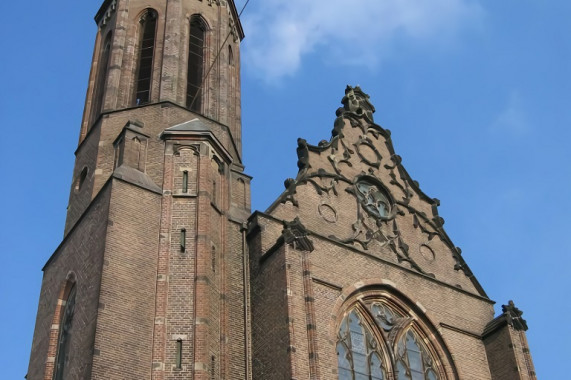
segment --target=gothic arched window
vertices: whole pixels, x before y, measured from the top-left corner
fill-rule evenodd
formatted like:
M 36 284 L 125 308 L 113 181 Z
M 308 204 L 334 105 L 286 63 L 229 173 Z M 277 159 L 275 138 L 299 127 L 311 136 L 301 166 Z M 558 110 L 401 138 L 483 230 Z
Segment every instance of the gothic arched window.
M 102 110 L 105 91 L 105 87 L 107 79 L 107 74 L 111 52 L 112 34 L 110 31 L 107 35 L 103 44 L 98 65 L 98 73 L 97 73 L 95 89 L 93 96 L 91 115 L 91 120 L 92 122 L 96 120 Z
M 386 372 L 386 366 L 382 360 L 382 349 L 377 342 L 370 329 L 360 316 L 356 310 L 352 310 L 342 321 L 339 332 L 337 348 L 339 379 L 342 380 L 364 379 L 371 380 L 383 380 L 387 379 Z
M 190 30 L 188 64 L 187 81 L 186 106 L 193 111 L 200 112 L 202 105 L 202 93 L 204 69 L 204 51 L 205 45 L 206 25 L 200 16 L 194 14 L 190 21 Z
M 364 305 L 360 304 L 355 306 L 347 312 L 341 323 L 338 333 L 337 347 L 338 373 L 340 380 L 384 380 L 389 379 L 388 374 L 393 373 L 396 380 L 442 380 L 446 378 L 442 369 L 437 365 L 436 354 L 427 345 L 425 337 L 414 318 L 405 315 L 386 303 L 376 300 Z
M 141 18 L 140 36 L 138 58 L 136 81 L 135 105 L 142 105 L 150 102 L 150 93 L 152 78 L 154 53 L 155 47 L 155 39 L 157 19 L 157 12 L 152 9 L 147 9 Z
M 60 330 L 57 345 L 57 350 L 53 380 L 63 380 L 66 365 L 68 360 L 69 350 L 69 343 L 71 335 L 72 324 L 74 313 L 75 305 L 76 287 L 73 285 L 66 300 L 62 313 L 59 326 Z

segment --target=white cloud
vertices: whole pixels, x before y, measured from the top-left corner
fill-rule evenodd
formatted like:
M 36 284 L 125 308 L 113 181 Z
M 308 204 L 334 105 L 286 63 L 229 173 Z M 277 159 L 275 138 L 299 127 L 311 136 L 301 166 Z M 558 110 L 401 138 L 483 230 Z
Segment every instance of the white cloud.
M 388 54 L 391 42 L 397 37 L 434 44 L 453 39 L 455 34 L 463 27 L 476 24 L 482 14 L 482 9 L 475 0 L 261 0 L 252 4 L 246 9 L 243 20 L 248 37 L 243 56 L 248 68 L 257 72 L 265 79 L 270 81 L 294 74 L 301 64 L 306 55 L 317 50 L 325 55 L 325 59 L 335 59 L 338 63 L 366 66 L 374 66 Z
M 514 90 L 510 94 L 507 103 L 491 126 L 493 132 L 502 132 L 507 133 L 513 136 L 521 136 L 527 134 L 530 130 L 530 125 L 527 120 L 525 109 L 522 98 L 519 92 Z

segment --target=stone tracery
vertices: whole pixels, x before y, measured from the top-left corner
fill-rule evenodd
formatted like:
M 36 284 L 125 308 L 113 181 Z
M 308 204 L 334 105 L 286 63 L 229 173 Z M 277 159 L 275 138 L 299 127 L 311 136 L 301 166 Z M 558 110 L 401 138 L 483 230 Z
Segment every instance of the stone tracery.
M 401 233 L 401 223 L 408 223 L 425 235 L 427 244 L 437 236 L 454 250 L 455 249 L 442 228 L 444 221 L 438 214 L 437 207 L 440 201 L 427 197 L 419 188 L 417 182 L 412 180 L 402 165 L 402 159 L 394 153 L 389 130 L 384 129 L 373 122 L 374 106 L 370 103 L 369 98 L 358 86 L 354 88 L 348 86 L 342 101 L 343 107 L 338 108 L 330 141 L 322 141 L 315 147 L 302 138 L 298 139 L 297 155 L 299 171 L 297 177 L 286 181 L 286 190 L 280 198 L 281 203 L 291 202 L 295 207 L 299 207 L 297 188 L 310 183 L 318 195 L 327 195 L 327 199 L 321 201 L 331 203 L 331 196 L 339 197 L 348 192 L 355 198 L 357 211 L 356 219 L 349 224 L 350 231 L 340 236 L 336 234 L 329 237 L 344 244 L 352 244 L 379 254 L 390 252 L 395 256 L 396 260 L 421 273 L 434 276 L 423 269 L 409 253 L 409 247 Z M 410 202 L 414 199 L 428 203 L 432 216 L 418 209 L 418 202 Z M 323 164 L 323 160 L 315 159 L 319 156 L 325 157 L 328 165 Z M 380 153 L 386 149 L 390 153 L 385 157 Z M 361 172 L 356 175 L 352 173 L 360 168 Z M 343 223 L 339 218 L 335 223 Z M 457 260 L 464 262 L 459 256 Z
M 392 379 L 403 380 L 434 380 L 445 379 L 446 375 L 434 350 L 429 348 L 426 338 L 412 316 L 406 316 L 383 300 L 377 299 L 365 302 L 366 306 L 360 303 L 352 307 L 346 314 L 339 327 L 336 346 L 338 362 L 338 378 L 342 380 L 365 379 Z

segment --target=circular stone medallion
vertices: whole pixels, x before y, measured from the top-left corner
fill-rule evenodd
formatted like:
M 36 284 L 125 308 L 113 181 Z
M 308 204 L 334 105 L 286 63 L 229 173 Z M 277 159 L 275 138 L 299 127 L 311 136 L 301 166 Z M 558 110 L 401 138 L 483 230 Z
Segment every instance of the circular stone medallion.
M 330 223 L 335 223 L 337 220 L 337 213 L 335 209 L 331 206 L 328 204 L 323 203 L 318 206 L 318 210 L 320 215 L 322 216 L 324 220 Z
M 423 245 L 420 246 L 419 250 L 424 259 L 430 262 L 434 261 L 435 259 L 435 254 L 433 250 L 428 246 L 423 244 Z

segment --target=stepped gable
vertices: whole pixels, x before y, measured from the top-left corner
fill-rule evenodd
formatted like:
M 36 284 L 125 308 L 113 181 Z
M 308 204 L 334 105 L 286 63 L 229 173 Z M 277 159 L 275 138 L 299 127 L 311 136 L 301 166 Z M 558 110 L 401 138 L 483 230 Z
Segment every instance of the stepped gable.
M 487 297 L 461 256 L 461 250 L 454 245 L 443 228 L 444 220 L 438 213 L 439 200 L 428 196 L 421 191 L 418 183 L 412 179 L 401 164 L 401 157 L 394 152 L 390 131 L 374 123 L 373 114 L 375 110 L 367 95 L 358 87 L 347 86 L 342 102 L 343 106 L 337 110 L 332 135 L 329 141 L 322 140 L 316 147 L 298 138 L 298 176 L 284 181 L 286 189 L 266 212 L 280 220 L 292 220 L 297 216 L 310 233 L 365 252 L 474 293 Z

